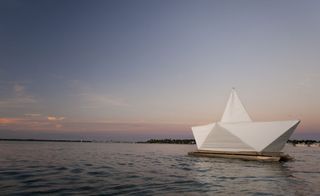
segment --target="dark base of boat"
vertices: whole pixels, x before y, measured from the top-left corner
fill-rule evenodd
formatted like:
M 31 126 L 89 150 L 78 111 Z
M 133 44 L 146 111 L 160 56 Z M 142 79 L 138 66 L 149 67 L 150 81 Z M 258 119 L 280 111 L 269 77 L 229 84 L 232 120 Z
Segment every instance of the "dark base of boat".
M 293 160 L 293 157 L 290 156 L 281 152 L 268 152 L 270 153 L 264 152 L 238 152 L 218 151 L 213 151 L 197 150 L 199 151 L 189 152 L 188 155 L 192 156 L 203 157 L 222 158 L 230 158 L 234 159 L 251 160 L 258 161 L 275 162 L 284 162 Z

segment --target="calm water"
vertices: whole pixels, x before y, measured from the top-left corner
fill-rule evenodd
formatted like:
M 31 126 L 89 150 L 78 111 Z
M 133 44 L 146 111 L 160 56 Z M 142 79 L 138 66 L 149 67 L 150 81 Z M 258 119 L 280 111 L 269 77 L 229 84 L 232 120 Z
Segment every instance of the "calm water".
M 136 195 L 177 195 L 182 193 L 186 195 L 274 195 L 320 195 L 320 148 L 304 147 L 287 147 L 286 151 L 295 157 L 297 161 L 284 163 L 265 163 L 249 161 L 192 157 L 186 156 L 187 152 L 196 149 L 193 145 L 138 144 L 79 143 L 37 142 L 0 142 L 0 195 L 25 195 L 45 194 L 68 195 L 72 194 L 79 195 L 115 195 L 119 194 Z

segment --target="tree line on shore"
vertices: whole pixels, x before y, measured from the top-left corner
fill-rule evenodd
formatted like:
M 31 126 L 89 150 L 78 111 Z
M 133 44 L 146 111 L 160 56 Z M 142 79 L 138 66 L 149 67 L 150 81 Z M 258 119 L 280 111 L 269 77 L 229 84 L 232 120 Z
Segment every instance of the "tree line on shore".
M 150 139 L 144 142 L 137 142 L 140 143 L 156 143 L 173 144 L 195 144 L 195 140 L 193 139 Z M 289 140 L 286 142 L 293 145 L 300 144 L 308 145 L 320 143 L 320 139 L 319 141 L 313 140 Z
M 301 144 L 305 145 L 320 144 L 320 139 L 319 141 L 313 140 L 288 140 L 287 143 L 294 145 Z
M 120 142 L 109 140 L 111 141 L 105 141 L 85 140 L 64 140 L 36 139 L 8 139 L 0 138 L 0 141 L 31 141 L 50 142 L 102 142 L 121 143 L 127 143 L 125 142 Z M 196 144 L 195 140 L 193 139 L 149 139 L 149 140 L 141 142 L 135 142 L 138 143 L 148 143 L 175 144 Z M 320 146 L 320 140 L 298 140 L 294 139 L 296 140 L 288 140 L 287 142 L 288 144 L 297 145 L 307 145 L 309 146 L 313 144 L 319 144 Z
M 137 142 L 140 143 L 157 143 L 172 144 L 195 144 L 195 140 L 193 139 L 152 139 L 148 140 L 144 142 Z

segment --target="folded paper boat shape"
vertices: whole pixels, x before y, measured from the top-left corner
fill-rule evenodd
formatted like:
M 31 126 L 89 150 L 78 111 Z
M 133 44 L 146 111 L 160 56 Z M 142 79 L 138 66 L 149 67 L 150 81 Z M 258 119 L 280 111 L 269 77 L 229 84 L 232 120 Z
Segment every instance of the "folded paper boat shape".
M 262 122 L 253 122 L 241 102 L 235 90 L 233 88 L 223 115 L 221 121 L 201 126 L 192 127 L 192 131 L 197 145 L 198 150 L 203 151 L 235 152 L 258 152 L 263 153 L 276 152 L 280 152 L 300 122 L 299 120 L 282 121 Z

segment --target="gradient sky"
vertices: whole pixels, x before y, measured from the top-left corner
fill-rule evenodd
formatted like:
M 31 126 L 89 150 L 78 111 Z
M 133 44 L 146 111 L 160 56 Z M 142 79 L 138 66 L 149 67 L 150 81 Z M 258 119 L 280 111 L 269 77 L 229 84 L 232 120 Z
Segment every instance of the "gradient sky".
M 231 89 L 234 86 L 252 118 L 258 121 L 301 119 L 302 121 L 293 137 L 297 138 L 320 139 L 320 53 L 320 1 L 301 1 L 287 0 L 253 1 L 160 0 L 156 1 L 125 0 L 93 1 L 66 0 L 46 1 L 1 0 L 0 8 L 0 138 L 84 139 L 113 140 L 143 140 L 151 138 L 192 138 L 190 126 L 202 124 L 220 120 Z

